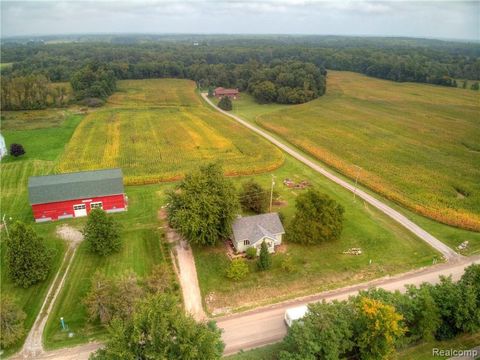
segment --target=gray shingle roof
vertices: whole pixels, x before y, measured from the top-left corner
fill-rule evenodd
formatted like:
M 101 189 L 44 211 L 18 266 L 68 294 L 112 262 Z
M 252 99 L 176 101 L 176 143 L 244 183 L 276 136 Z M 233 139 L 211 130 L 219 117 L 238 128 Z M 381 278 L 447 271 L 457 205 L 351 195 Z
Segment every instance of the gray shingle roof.
M 78 199 L 91 197 L 121 194 L 124 192 L 123 181 L 123 175 L 121 169 L 107 169 L 105 170 L 87 171 L 44 176 L 34 176 L 29 178 L 28 188 L 29 190 L 29 199 L 31 205 L 36 204 Z
M 268 213 L 259 215 L 237 218 L 232 225 L 233 235 L 235 241 L 249 240 L 251 245 L 254 244 L 266 236 L 271 237 L 275 237 L 276 235 L 285 233 L 283 226 L 277 213 Z

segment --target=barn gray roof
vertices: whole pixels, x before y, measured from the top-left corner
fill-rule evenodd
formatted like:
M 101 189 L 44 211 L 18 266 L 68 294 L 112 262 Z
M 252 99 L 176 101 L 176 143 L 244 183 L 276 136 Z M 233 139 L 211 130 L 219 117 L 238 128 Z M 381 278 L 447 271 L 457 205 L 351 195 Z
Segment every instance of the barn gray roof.
M 121 169 L 108 169 L 104 170 L 87 171 L 44 176 L 34 176 L 29 178 L 28 188 L 29 190 L 29 199 L 31 205 L 36 204 L 78 199 L 120 194 L 124 193 L 123 180 L 123 175 Z
M 268 213 L 259 215 L 237 218 L 232 225 L 234 239 L 237 241 L 249 240 L 251 245 L 252 245 L 267 236 L 270 237 L 275 237 L 276 235 L 285 233 L 283 226 L 277 213 Z

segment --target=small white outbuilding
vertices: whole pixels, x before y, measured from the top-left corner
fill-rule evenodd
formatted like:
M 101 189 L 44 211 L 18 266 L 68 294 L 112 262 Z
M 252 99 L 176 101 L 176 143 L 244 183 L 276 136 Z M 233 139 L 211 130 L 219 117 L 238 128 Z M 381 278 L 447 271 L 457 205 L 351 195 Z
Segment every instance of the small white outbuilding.
M 7 150 L 5 141 L 4 137 L 0 134 L 0 159 L 7 155 Z

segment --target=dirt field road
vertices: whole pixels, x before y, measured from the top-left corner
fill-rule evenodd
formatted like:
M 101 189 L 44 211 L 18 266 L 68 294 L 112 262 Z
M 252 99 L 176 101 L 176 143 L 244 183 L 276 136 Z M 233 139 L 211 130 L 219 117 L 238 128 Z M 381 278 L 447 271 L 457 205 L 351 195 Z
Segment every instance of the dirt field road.
M 168 242 L 175 245 L 173 250 L 174 256 L 174 267 L 179 279 L 186 312 L 189 313 L 198 321 L 206 319 L 206 315 L 203 309 L 200 289 L 197 276 L 196 267 L 192 250 L 185 239 L 184 239 L 173 229 L 168 226 L 166 210 L 163 209 L 159 211 L 159 218 L 165 223 L 166 237 Z
M 57 228 L 57 235 L 68 243 L 68 248 L 65 254 L 61 265 L 49 289 L 46 297 L 39 313 L 27 337 L 24 345 L 20 353 L 12 358 L 19 359 L 38 359 L 44 351 L 42 341 L 44 329 L 49 315 L 52 309 L 56 299 L 62 287 L 79 244 L 83 239 L 83 233 L 65 224 Z
M 251 124 L 239 117 L 223 110 L 214 105 L 210 100 L 206 93 L 201 93 L 206 102 L 220 112 L 232 118 L 246 127 L 265 138 L 284 151 L 311 168 L 329 179 L 350 191 L 354 193 L 359 197 L 378 209 L 391 218 L 399 223 L 438 251 L 444 256 L 446 260 L 462 257 L 449 247 L 400 213 L 374 197 L 343 180 L 311 160 L 286 144 L 280 141 L 265 131 Z

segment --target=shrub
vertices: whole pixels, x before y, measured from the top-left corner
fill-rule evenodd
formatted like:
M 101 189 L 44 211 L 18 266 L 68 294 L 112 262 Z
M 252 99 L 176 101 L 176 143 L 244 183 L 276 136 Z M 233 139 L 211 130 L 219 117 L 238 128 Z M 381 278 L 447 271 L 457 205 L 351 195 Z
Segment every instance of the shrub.
M 89 247 L 92 252 L 102 256 L 105 256 L 120 250 L 121 246 L 120 232 L 119 229 L 120 225 L 116 223 L 113 218 L 107 216 L 107 214 L 101 209 L 93 209 L 89 214 L 87 222 L 82 232 Z
M 231 99 L 227 96 L 223 96 L 225 97 L 222 97 L 218 104 L 218 107 L 223 110 L 228 111 L 232 110 L 233 106 Z
M 248 259 L 252 259 L 256 258 L 257 254 L 257 249 L 254 247 L 249 247 L 246 251 L 246 256 Z
M 25 154 L 25 150 L 22 144 L 12 143 L 10 146 L 10 155 L 17 157 Z
M 249 269 L 248 265 L 244 260 L 240 259 L 235 259 L 231 261 L 230 266 L 227 271 L 226 275 L 229 279 L 237 281 L 244 279 L 248 274 L 249 273 Z
M 281 268 L 286 272 L 290 273 L 295 271 L 295 267 L 293 261 L 291 257 L 287 255 L 282 261 L 281 264 Z
M 5 251 L 7 269 L 9 276 L 16 285 L 26 288 L 38 282 L 46 279 L 51 268 L 51 260 L 53 256 L 53 252 L 47 247 L 43 239 L 36 234 L 32 227 L 20 222 L 17 222 L 11 227 L 9 236 L 6 240 L 6 253 Z
M 321 193 L 316 190 L 311 189 L 306 192 L 298 196 L 296 202 L 296 213 L 289 226 L 288 237 L 290 241 L 305 244 L 316 244 L 328 241 L 339 239 L 343 226 L 344 219 L 343 215 L 344 211 L 343 207 L 327 195 Z
M 264 240 L 261 245 L 260 254 L 257 263 L 257 268 L 261 271 L 267 270 L 271 268 L 272 262 L 271 255 L 268 250 L 268 246 L 266 242 Z
M 98 98 L 86 98 L 80 102 L 81 104 L 90 107 L 99 107 L 103 106 L 105 102 L 102 99 Z

